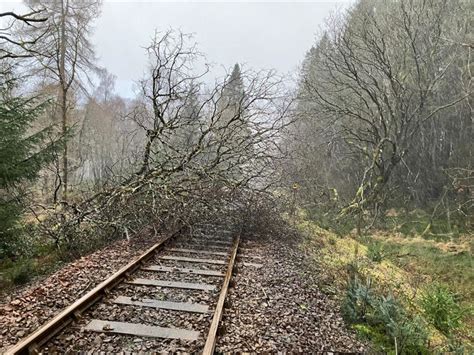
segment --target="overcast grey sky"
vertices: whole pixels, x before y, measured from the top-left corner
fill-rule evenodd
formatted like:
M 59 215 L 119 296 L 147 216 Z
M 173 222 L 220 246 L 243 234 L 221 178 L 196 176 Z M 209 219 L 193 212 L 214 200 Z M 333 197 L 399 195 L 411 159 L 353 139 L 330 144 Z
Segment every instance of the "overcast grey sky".
M 208 61 L 215 64 L 229 67 L 238 62 L 256 69 L 275 69 L 284 74 L 295 71 L 302 60 L 305 53 L 315 41 L 315 35 L 323 24 L 326 17 L 332 12 L 347 6 L 354 0 L 342 0 L 302 2 L 237 2 L 217 1 L 213 2 L 155 1 L 104 1 L 102 12 L 95 24 L 96 29 L 93 40 L 99 60 L 99 64 L 117 76 L 117 93 L 130 98 L 133 94 L 133 83 L 143 75 L 146 63 L 143 47 L 148 44 L 155 29 L 164 30 L 172 27 L 187 33 L 194 33 L 201 52 L 205 53 Z M 0 0 L 0 11 L 15 9 L 21 9 L 21 1 Z

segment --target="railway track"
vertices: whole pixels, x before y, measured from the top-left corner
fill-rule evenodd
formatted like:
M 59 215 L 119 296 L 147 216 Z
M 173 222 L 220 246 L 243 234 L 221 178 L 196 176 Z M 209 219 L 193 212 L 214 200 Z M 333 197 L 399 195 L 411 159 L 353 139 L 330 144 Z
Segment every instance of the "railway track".
M 90 291 L 33 333 L 8 350 L 6 354 L 23 354 L 47 352 L 87 351 L 92 349 L 109 352 L 128 351 L 134 343 L 145 343 L 145 350 L 156 352 L 163 351 L 184 351 L 210 354 L 214 352 L 219 324 L 222 318 L 226 296 L 240 245 L 240 234 L 216 229 L 212 234 L 196 233 L 189 235 L 178 233 L 168 236 Z M 243 262 L 246 266 L 261 267 L 259 263 Z

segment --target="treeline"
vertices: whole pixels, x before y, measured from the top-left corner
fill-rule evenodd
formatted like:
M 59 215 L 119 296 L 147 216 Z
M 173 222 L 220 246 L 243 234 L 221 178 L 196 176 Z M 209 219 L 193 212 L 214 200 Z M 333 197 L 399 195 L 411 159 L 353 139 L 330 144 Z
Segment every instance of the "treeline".
M 432 218 L 461 218 L 463 227 L 467 227 L 473 211 L 474 183 L 473 132 L 472 56 L 474 35 L 472 23 L 473 1 L 415 0 L 385 1 L 361 0 L 347 12 L 330 18 L 318 41 L 308 52 L 302 66 L 298 84 L 296 115 L 299 121 L 287 131 L 285 142 L 288 157 L 283 168 L 288 187 L 296 182 L 297 195 L 303 204 L 313 211 L 317 210 L 339 221 L 345 216 L 358 221 L 358 227 L 369 226 L 383 219 L 389 209 L 408 212 L 418 208 L 433 214 Z

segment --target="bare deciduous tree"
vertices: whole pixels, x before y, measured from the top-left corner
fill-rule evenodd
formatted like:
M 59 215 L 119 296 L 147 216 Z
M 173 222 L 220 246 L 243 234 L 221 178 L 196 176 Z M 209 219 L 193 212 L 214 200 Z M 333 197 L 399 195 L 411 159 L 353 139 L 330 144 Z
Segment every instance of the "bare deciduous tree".
M 212 199 L 226 199 L 246 191 L 265 191 L 275 180 L 273 160 L 280 153 L 276 146 L 282 130 L 289 123 L 285 118 L 289 104 L 281 88 L 282 80 L 272 72 L 241 72 L 243 95 L 237 102 L 226 100 L 225 95 L 234 83 L 230 74 L 211 87 L 206 86 L 202 78 L 209 71 L 205 68 L 200 74 L 194 71 L 196 61 L 201 56 L 189 36 L 178 32 L 170 31 L 163 34 L 157 33 L 147 51 L 149 62 L 148 74 L 141 82 L 141 97 L 128 117 L 144 131 L 141 154 L 136 171 L 116 185 L 103 189 L 79 204 L 69 204 L 66 217 L 61 230 L 67 238 L 69 229 L 83 223 L 110 227 L 127 234 L 148 219 L 166 219 L 173 215 L 192 219 L 205 204 L 212 209 Z M 193 136 L 184 143 L 178 137 L 186 133 Z M 242 124 L 248 127 L 242 135 Z
M 72 0 L 48 1 L 27 1 L 34 12 L 41 9 L 48 18 L 45 27 L 39 27 L 25 32 L 34 34 L 39 31 L 44 34 L 44 39 L 36 44 L 34 48 L 36 62 L 39 63 L 38 71 L 46 83 L 55 83 L 58 87 L 58 108 L 57 115 L 61 125 L 62 134 L 66 135 L 70 129 L 70 122 L 69 115 L 72 108 L 73 91 L 85 90 L 89 71 L 96 68 L 94 50 L 90 41 L 92 21 L 96 18 L 100 10 L 101 0 L 78 1 Z M 67 199 L 69 180 L 69 173 L 68 144 L 65 144 L 62 156 L 62 166 L 61 183 L 63 194 L 63 199 Z
M 29 58 L 36 54 L 34 47 L 45 35 L 47 31 L 43 30 L 33 36 L 18 36 L 17 33 L 21 31 L 23 27 L 37 28 L 41 24 L 45 23 L 47 19 L 42 8 L 35 10 L 25 14 L 18 14 L 14 12 L 8 12 L 0 13 L 0 42 L 0 60 L 10 59 Z
M 470 31 L 466 14 L 471 6 L 468 2 L 459 1 L 447 2 L 437 0 L 421 1 L 380 1 L 366 0 L 358 3 L 348 14 L 347 18 L 335 17 L 329 22 L 327 30 L 316 48 L 309 53 L 301 76 L 299 112 L 307 123 L 302 123 L 303 127 L 311 126 L 318 138 L 305 137 L 303 144 L 311 144 L 314 150 L 321 148 L 328 154 L 328 158 L 322 158 L 325 171 L 339 182 L 339 192 L 344 190 L 343 181 L 346 176 L 355 190 L 351 194 L 356 196 L 347 202 L 344 212 L 356 211 L 361 215 L 368 208 L 376 216 L 392 193 L 392 188 L 402 188 L 403 180 L 416 180 L 420 175 L 417 156 L 420 140 L 425 141 L 426 137 L 434 138 L 431 132 L 440 140 L 436 129 L 437 121 L 448 112 L 462 112 L 457 122 L 463 122 L 469 113 L 464 108 L 472 98 L 472 77 L 470 73 L 470 48 L 461 43 L 469 43 Z M 429 144 L 430 148 L 423 148 L 422 151 L 432 151 L 438 153 L 437 145 Z M 338 172 L 331 172 L 331 167 L 338 164 Z M 310 176 L 317 177 L 323 175 L 314 171 Z M 408 177 L 399 174 L 406 168 Z M 433 159 L 433 164 L 444 159 Z M 332 180 L 328 187 L 335 187 Z

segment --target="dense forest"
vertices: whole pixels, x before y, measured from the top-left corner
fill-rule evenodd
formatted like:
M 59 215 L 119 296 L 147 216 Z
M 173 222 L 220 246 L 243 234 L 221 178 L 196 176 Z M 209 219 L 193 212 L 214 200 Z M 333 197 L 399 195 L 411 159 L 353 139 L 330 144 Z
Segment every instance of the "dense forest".
M 314 237 L 326 246 L 305 244 L 309 251 L 324 250 L 335 262 L 338 278 L 321 281 L 341 290 L 343 309 L 347 322 L 384 352 L 421 353 L 437 347 L 443 351 L 468 351 L 474 342 L 472 300 L 474 296 L 473 253 L 474 202 L 473 25 L 474 2 L 467 0 L 359 0 L 348 9 L 334 13 L 320 30 L 294 78 L 285 77 L 274 70 L 256 70 L 237 64 L 217 79 L 192 35 L 172 29 L 148 34 L 152 40 L 142 52 L 149 62 L 138 82 L 135 99 L 121 98 L 115 91 L 116 76 L 98 64 L 92 39 L 94 20 L 101 12 L 101 0 L 26 0 L 26 13 L 0 12 L 0 284 L 7 289 L 120 239 L 132 239 L 150 225 L 155 232 L 180 224 L 192 225 L 198 221 L 215 220 L 222 211 L 237 211 L 261 229 L 275 231 L 285 227 Z M 401 272 L 426 275 L 422 284 L 403 273 L 404 281 L 395 286 L 392 280 L 378 280 L 371 272 L 382 265 Z
M 321 211 L 331 210 L 357 216 L 361 225 L 372 226 L 372 220 L 382 219 L 389 207 L 407 211 L 417 208 L 428 209 L 438 206 L 435 216 L 453 219 L 447 224 L 449 234 L 456 228 L 466 228 L 466 216 L 472 205 L 472 76 L 471 49 L 472 31 L 469 25 L 473 8 L 471 2 L 424 2 L 376 3 L 362 0 L 344 18 L 336 17 L 330 20 L 326 31 L 322 33 L 318 42 L 307 54 L 300 74 L 296 112 L 299 118 L 288 135 L 288 179 L 301 185 L 307 206 Z

